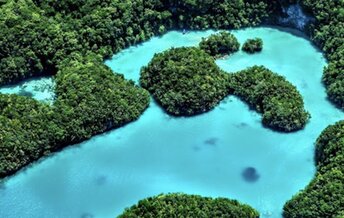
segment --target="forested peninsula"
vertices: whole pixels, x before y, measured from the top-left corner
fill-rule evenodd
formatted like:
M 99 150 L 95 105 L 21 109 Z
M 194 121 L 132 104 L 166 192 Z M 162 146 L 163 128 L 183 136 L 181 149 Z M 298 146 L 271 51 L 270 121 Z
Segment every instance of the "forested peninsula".
M 284 205 L 284 217 L 292 218 L 301 217 L 342 217 L 344 206 L 344 167 L 344 120 L 337 123 L 326 128 L 319 137 L 316 142 L 316 152 L 315 157 L 317 172 L 315 179 L 306 187 L 304 191 L 295 196 Z
M 248 103 L 254 109 L 263 114 L 263 124 L 273 129 L 288 132 L 299 130 L 304 128 L 310 117 L 309 113 L 305 109 L 303 100 L 301 95 L 296 88 L 283 77 L 261 66 L 255 66 L 230 75 L 229 86 L 233 93 Z
M 45 75 L 52 75 L 56 77 L 56 99 L 51 106 L 26 97 L 0 94 L 0 177 L 11 175 L 29 163 L 64 147 L 87 139 L 95 135 L 137 119 L 149 104 L 148 92 L 126 80 L 103 65 L 103 60 L 126 47 L 147 40 L 155 35 L 160 35 L 171 29 L 233 29 L 264 24 L 276 24 L 276 17 L 283 12 L 281 4 L 295 3 L 297 1 L 255 0 L 231 1 L 227 0 L 188 0 L 184 1 L 172 0 L 125 0 L 121 1 L 99 0 L 86 1 L 64 0 L 9 0 L 0 2 L 0 85 L 12 84 L 28 78 Z M 341 137 L 342 122 L 326 129 L 317 142 L 317 175 L 308 187 L 285 205 L 284 217 L 341 217 L 344 209 L 343 186 L 344 182 L 342 158 L 343 141 Z M 329 63 L 324 72 L 323 81 L 327 89 L 329 99 L 340 108 L 344 109 L 344 1 L 320 0 L 299 0 L 301 7 L 314 17 L 314 21 L 304 30 L 315 44 L 324 52 Z

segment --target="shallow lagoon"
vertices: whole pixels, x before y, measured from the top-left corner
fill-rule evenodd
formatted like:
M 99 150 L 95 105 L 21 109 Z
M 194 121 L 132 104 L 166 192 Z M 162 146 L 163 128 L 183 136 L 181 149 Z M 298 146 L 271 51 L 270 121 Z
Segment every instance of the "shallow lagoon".
M 324 87 L 321 83 L 322 68 L 327 64 L 324 58 L 306 39 L 281 30 L 264 27 L 233 31 L 242 44 L 249 37 L 261 37 L 264 41 L 264 50 L 261 54 L 249 55 L 239 52 L 226 59 L 217 61 L 218 65 L 226 71 L 234 72 L 255 64 L 262 65 L 284 76 L 299 89 L 305 100 L 305 107 L 313 116 L 304 130 L 295 133 L 283 134 L 262 127 L 260 115 L 249 110 L 248 106 L 233 96 L 227 98 L 211 112 L 191 118 L 174 118 L 167 115 L 152 101 L 149 107 L 139 120 L 124 127 L 93 138 L 79 145 L 70 147 L 40 162 L 10 178 L 0 187 L 0 217 L 113 217 L 121 213 L 123 209 L 143 198 L 161 193 L 174 192 L 182 192 L 216 197 L 221 196 L 239 200 L 252 206 L 259 210 L 263 217 L 281 217 L 282 205 L 296 193 L 310 182 L 315 172 L 313 159 L 314 151 L 314 143 L 317 137 L 326 126 L 344 118 L 343 114 L 327 101 Z M 160 38 L 155 38 L 143 44 L 126 49 L 105 63 L 115 71 L 124 74 L 126 78 L 138 81 L 140 68 L 150 61 L 154 53 L 173 47 L 197 45 L 201 38 L 210 35 L 213 31 L 199 32 L 191 32 L 185 35 L 179 32 L 172 31 Z
M 31 97 L 39 101 L 45 102 L 51 104 L 49 103 L 53 103 L 55 95 L 54 94 L 54 81 L 52 77 L 38 77 L 40 78 L 36 78 L 24 81 L 20 83 L 15 85 L 11 85 L 3 87 L 0 89 L 0 93 L 5 94 L 17 94 L 23 96 Z

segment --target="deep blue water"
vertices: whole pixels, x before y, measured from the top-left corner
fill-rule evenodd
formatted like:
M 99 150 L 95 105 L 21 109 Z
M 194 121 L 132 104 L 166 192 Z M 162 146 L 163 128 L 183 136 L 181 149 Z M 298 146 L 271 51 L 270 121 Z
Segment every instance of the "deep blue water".
M 259 210 L 263 217 L 281 217 L 283 204 L 311 181 L 315 173 L 314 160 L 314 143 L 319 134 L 326 126 L 344 118 L 343 113 L 328 102 L 321 80 L 322 71 L 327 62 L 320 51 L 314 48 L 308 40 L 278 29 L 263 27 L 232 31 L 242 44 L 249 37 L 261 37 L 264 41 L 264 49 L 262 53 L 251 55 L 239 52 L 216 63 L 227 72 L 234 72 L 256 64 L 264 66 L 284 76 L 298 88 L 304 98 L 306 108 L 313 116 L 304 130 L 287 134 L 275 132 L 262 127 L 260 115 L 250 110 L 247 105 L 233 96 L 227 98 L 213 110 L 201 115 L 189 118 L 175 118 L 168 115 L 152 101 L 149 107 L 139 120 L 123 127 L 95 137 L 79 145 L 70 147 L 50 157 L 46 158 L 8 179 L 0 188 L 0 217 L 16 218 L 21 217 L 59 217 L 63 218 L 98 217 L 114 217 L 122 212 L 124 208 L 130 206 L 143 198 L 161 193 L 180 192 L 217 197 L 226 197 L 247 203 Z M 173 31 L 163 36 L 124 50 L 105 63 L 115 71 L 124 74 L 126 78 L 138 81 L 140 68 L 148 63 L 156 52 L 160 52 L 172 47 L 197 45 L 201 38 L 210 35 L 213 31 L 199 32 L 191 32 L 185 35 L 179 32 Z

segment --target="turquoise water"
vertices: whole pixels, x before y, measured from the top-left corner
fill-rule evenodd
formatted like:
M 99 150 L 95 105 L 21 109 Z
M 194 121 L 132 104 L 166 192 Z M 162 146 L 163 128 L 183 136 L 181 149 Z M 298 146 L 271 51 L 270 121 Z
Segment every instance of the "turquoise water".
M 39 101 L 45 102 L 51 104 L 54 100 L 55 95 L 54 94 L 54 82 L 53 78 L 49 77 L 40 77 L 42 78 L 38 78 L 29 80 L 22 82 L 19 84 L 7 86 L 0 89 L 0 93 L 7 94 L 16 94 L 24 96 L 31 97 Z
M 305 39 L 281 30 L 264 27 L 233 31 L 242 44 L 248 37 L 261 37 L 264 41 L 264 50 L 261 54 L 250 55 L 239 52 L 226 59 L 217 61 L 218 65 L 225 70 L 232 72 L 257 64 L 261 64 L 282 75 L 298 87 L 305 100 L 305 108 L 313 115 L 305 130 L 289 134 L 278 133 L 262 127 L 260 115 L 250 110 L 246 104 L 232 96 L 227 98 L 215 109 L 205 114 L 190 118 L 174 118 L 166 114 L 152 101 L 149 107 L 139 120 L 119 129 L 94 137 L 90 140 L 67 149 L 37 163 L 7 180 L 0 188 L 0 217 L 16 218 L 21 217 L 49 218 L 114 217 L 122 212 L 124 208 L 133 204 L 143 198 L 161 193 L 182 192 L 207 196 L 232 198 L 251 205 L 260 211 L 263 217 L 281 217 L 283 204 L 311 181 L 315 172 L 313 159 L 314 151 L 314 143 L 317 137 L 326 126 L 344 118 L 343 113 L 330 104 L 326 98 L 325 90 L 321 83 L 322 68 L 327 64 L 325 58 Z M 213 31 L 199 32 L 192 32 L 185 35 L 179 32 L 172 31 L 159 38 L 155 38 L 138 46 L 128 48 L 106 62 L 113 70 L 124 74 L 126 78 L 138 81 L 140 68 L 150 61 L 154 53 L 163 51 L 171 47 L 197 45 L 201 38 L 210 35 Z

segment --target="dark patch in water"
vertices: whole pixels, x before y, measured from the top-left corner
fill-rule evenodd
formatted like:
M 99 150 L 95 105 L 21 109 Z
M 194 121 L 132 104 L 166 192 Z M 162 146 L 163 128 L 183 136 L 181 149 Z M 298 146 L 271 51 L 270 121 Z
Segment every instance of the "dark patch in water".
M 303 89 L 307 89 L 308 87 L 308 86 L 307 82 L 303 80 L 301 84 L 301 88 Z
M 82 214 L 81 214 L 80 218 L 92 218 L 95 216 L 92 214 L 88 213 L 84 213 Z
M 107 180 L 107 177 L 103 175 L 102 175 L 96 178 L 96 185 L 101 186 L 105 184 Z
M 198 146 L 193 146 L 193 150 L 196 152 L 200 151 L 202 149 Z
M 21 89 L 18 93 L 18 95 L 28 97 L 33 97 L 33 93 L 25 90 L 23 89 Z
M 243 122 L 240 123 L 235 125 L 235 127 L 240 128 L 238 129 L 244 128 L 249 126 L 247 123 Z
M 5 182 L 0 182 L 0 190 L 5 190 L 6 188 L 5 184 L 3 183 Z
M 215 146 L 217 144 L 218 140 L 218 138 L 212 137 L 214 138 L 210 138 L 204 141 L 204 144 L 209 145 Z
M 224 111 L 227 110 L 223 107 L 219 107 L 220 110 Z
M 248 167 L 244 169 L 242 173 L 242 176 L 246 182 L 248 182 L 252 183 L 257 181 L 260 177 L 260 176 L 257 172 L 257 170 L 253 167 Z

